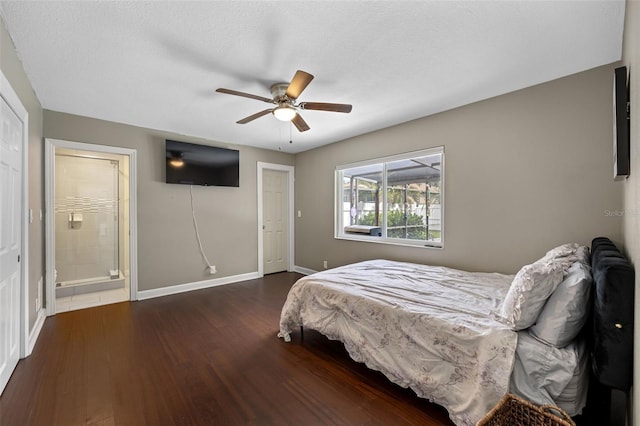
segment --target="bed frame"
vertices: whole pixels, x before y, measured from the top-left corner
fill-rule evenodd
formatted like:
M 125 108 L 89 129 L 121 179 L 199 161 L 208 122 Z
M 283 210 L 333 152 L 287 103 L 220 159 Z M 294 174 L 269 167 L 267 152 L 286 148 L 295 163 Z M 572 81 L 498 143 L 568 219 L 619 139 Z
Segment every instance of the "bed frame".
M 633 347 L 634 297 L 635 275 L 634 268 L 610 239 L 599 236 L 592 241 L 591 252 L 593 283 L 593 309 L 590 324 L 585 330 L 590 343 L 592 368 L 588 401 L 583 416 L 585 424 L 604 425 L 622 424 L 625 415 L 629 416 L 628 398 L 633 376 Z M 619 391 L 623 393 L 622 407 L 612 411 L 612 395 Z

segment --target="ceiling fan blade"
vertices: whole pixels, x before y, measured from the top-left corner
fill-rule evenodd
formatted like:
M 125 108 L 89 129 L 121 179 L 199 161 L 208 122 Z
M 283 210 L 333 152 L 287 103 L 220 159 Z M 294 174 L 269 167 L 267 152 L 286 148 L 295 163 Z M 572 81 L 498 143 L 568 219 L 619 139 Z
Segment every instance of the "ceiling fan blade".
M 223 88 L 219 88 L 215 90 L 217 91 L 216 92 L 227 94 L 244 97 L 253 99 L 258 100 L 269 103 L 274 103 L 273 99 L 268 98 L 260 96 L 237 91 Z
M 303 132 L 309 130 L 310 128 L 303 118 L 298 114 L 296 114 L 292 120 L 291 120 L 298 130 L 298 131 Z
M 270 113 L 274 110 L 272 109 L 267 109 L 249 116 L 240 120 L 235 123 L 239 124 L 245 124 L 254 120 Z
M 336 112 L 349 113 L 352 109 L 352 105 L 348 104 L 325 103 L 315 102 L 301 102 L 299 107 L 306 110 L 316 110 Z
M 292 99 L 297 99 L 307 86 L 313 80 L 314 76 L 301 70 L 297 70 L 286 91 L 286 95 Z

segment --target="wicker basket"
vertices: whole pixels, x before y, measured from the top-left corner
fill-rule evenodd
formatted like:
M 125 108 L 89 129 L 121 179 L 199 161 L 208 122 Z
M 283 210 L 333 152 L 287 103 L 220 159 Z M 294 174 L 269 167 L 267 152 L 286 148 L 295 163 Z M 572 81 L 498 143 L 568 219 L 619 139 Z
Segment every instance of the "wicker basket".
M 482 418 L 475 426 L 576 426 L 569 416 L 562 410 L 556 406 L 550 405 L 537 406 L 512 394 L 506 394 L 493 409 Z

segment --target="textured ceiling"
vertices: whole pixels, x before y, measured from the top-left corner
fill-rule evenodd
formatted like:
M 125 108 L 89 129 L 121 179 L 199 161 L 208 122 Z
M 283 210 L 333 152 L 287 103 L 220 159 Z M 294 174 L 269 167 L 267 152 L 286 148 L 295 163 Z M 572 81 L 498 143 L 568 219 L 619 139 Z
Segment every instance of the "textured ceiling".
M 620 60 L 621 54 L 625 1 L 444 1 L 438 2 L 374 1 L 297 1 L 133 2 L 0 2 L 0 10 L 26 71 L 43 108 L 230 143 L 291 152 L 299 152 Z M 270 84 L 289 81 L 299 68 L 316 76 L 298 101 L 352 103 L 351 114 L 315 111 L 301 112 L 311 129 L 303 134 L 292 128 L 293 144 L 289 143 L 290 125 L 267 115 L 243 126 L 234 122 L 269 106 L 259 101 L 213 92 L 222 87 L 268 97 Z

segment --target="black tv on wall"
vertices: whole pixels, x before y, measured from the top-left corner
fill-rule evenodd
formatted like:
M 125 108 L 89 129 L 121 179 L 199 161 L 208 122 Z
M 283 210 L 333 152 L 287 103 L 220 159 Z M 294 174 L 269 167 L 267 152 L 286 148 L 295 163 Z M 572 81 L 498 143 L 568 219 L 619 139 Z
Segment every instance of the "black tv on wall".
M 166 183 L 191 185 L 214 186 L 239 187 L 239 150 L 182 142 L 166 139 Z
M 619 180 L 628 176 L 630 172 L 630 132 L 629 95 L 627 83 L 627 66 L 614 69 L 613 100 L 613 118 L 614 122 L 613 133 L 614 176 L 614 180 Z

